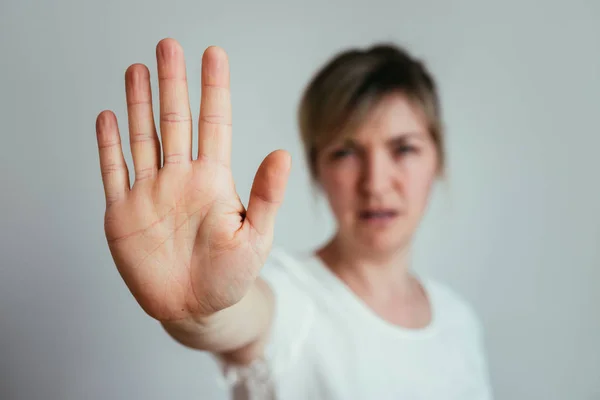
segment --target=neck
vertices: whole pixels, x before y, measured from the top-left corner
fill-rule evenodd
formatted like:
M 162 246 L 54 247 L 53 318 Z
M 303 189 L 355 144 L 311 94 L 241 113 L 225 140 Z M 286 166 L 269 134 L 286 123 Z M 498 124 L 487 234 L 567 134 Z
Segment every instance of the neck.
M 410 245 L 400 249 L 383 253 L 379 252 L 369 252 L 359 248 L 354 244 L 348 243 L 337 235 L 328 243 L 316 253 L 330 269 L 354 291 L 362 297 L 376 297 L 381 299 L 401 295 L 410 296 L 415 283 L 410 274 Z

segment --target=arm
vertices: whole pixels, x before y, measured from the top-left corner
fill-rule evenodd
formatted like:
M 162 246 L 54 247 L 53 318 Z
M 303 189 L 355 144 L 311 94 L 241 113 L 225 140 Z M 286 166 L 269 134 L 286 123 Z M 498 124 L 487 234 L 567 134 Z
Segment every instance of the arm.
M 273 294 L 267 283 L 259 278 L 240 302 L 228 308 L 207 317 L 190 317 L 171 322 L 162 322 L 163 327 L 169 335 L 184 346 L 219 354 L 228 361 L 240 364 L 246 364 L 262 356 L 273 314 L 274 299 Z
M 230 167 L 231 131 L 232 127 L 228 60 L 224 51 L 216 47 L 207 48 L 202 59 L 202 93 L 198 126 L 198 152 L 194 159 L 192 153 L 192 120 L 188 98 L 185 62 L 182 47 L 171 38 L 159 42 L 156 50 L 158 71 L 160 141 L 156 130 L 148 67 L 136 63 L 126 70 L 125 83 L 129 122 L 129 137 L 135 181 L 131 184 L 121 144 L 121 139 L 115 114 L 106 110 L 97 117 L 96 126 L 100 165 L 106 200 L 105 231 L 109 248 L 117 269 L 144 312 L 162 323 L 171 336 L 187 346 L 222 354 L 240 362 L 249 361 L 262 353 L 273 309 L 273 297 L 266 283 L 257 278 L 271 249 L 276 214 L 283 200 L 291 159 L 285 151 L 274 151 L 265 158 L 256 173 L 246 209 L 235 189 Z

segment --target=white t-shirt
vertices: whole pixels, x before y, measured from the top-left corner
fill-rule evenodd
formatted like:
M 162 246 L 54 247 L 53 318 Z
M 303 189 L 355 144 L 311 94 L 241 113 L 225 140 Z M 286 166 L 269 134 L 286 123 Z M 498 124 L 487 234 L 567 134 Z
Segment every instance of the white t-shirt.
M 387 322 L 378 316 L 313 254 L 298 256 L 279 250 L 274 250 L 260 275 L 270 284 L 275 296 L 274 318 L 264 360 L 258 360 L 248 367 L 242 368 L 230 365 L 222 365 L 226 377 L 232 388 L 232 395 L 235 400 L 259 399 L 274 400 L 352 400 L 356 399 L 399 400 L 488 400 L 492 398 L 483 346 L 481 327 L 470 307 L 448 288 L 430 280 L 421 280 L 431 303 L 433 321 L 423 329 L 405 329 Z

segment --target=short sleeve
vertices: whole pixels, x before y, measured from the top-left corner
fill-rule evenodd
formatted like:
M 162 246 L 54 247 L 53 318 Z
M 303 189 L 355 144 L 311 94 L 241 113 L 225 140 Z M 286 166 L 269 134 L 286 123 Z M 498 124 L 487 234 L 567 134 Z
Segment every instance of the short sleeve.
M 435 281 L 427 281 L 434 295 L 434 305 L 438 310 L 439 317 L 443 319 L 442 324 L 455 337 L 468 360 L 472 365 L 472 377 L 477 383 L 477 394 L 471 398 L 490 400 L 493 396 L 488 367 L 484 326 L 474 308 L 467 300 L 450 288 Z
M 485 331 L 482 322 L 473 310 L 472 315 L 474 327 L 476 360 L 481 378 L 482 384 L 485 388 L 487 399 L 491 399 L 493 397 L 490 377 L 490 373 L 487 358 L 487 354 L 485 342 Z
M 482 388 L 482 391 L 486 392 L 483 398 L 488 399 L 492 399 L 492 394 L 485 341 L 485 330 L 482 322 L 479 316 L 471 304 L 461 297 L 458 299 L 463 307 L 467 329 L 469 334 L 466 336 L 471 344 L 474 361 L 478 372 Z
M 302 264 L 282 250 L 274 249 L 260 274 L 261 278 L 268 284 L 273 293 L 274 301 L 273 317 L 264 353 L 264 358 L 257 360 L 248 366 L 241 366 L 226 364 L 220 357 L 215 357 L 223 373 L 225 384 L 236 391 L 240 391 L 240 385 L 247 394 L 238 398 L 271 398 L 275 389 L 275 383 L 285 375 L 290 373 L 297 361 L 305 344 L 314 319 L 315 306 L 302 282 Z

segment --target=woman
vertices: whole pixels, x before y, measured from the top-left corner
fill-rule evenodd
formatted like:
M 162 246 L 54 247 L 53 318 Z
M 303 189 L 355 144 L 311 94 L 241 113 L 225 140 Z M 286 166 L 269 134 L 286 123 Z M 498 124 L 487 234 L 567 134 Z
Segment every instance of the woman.
M 119 272 L 143 309 L 162 324 L 170 335 L 184 345 L 214 353 L 234 380 L 236 398 L 319 399 L 490 399 L 480 325 L 468 305 L 440 283 L 417 278 L 410 271 L 410 244 L 427 204 L 433 182 L 444 169 L 442 126 L 435 83 L 424 66 L 401 49 L 384 45 L 341 53 L 321 69 L 307 88 L 300 107 L 300 127 L 311 173 L 328 200 L 339 227 L 331 240 L 314 253 L 298 255 L 271 250 L 275 215 L 283 197 L 291 160 L 285 151 L 269 153 L 257 171 L 246 210 L 235 190 L 230 169 L 231 119 L 228 60 L 223 50 L 212 46 L 204 52 L 202 64 L 202 90 L 197 158 L 192 157 L 192 129 L 182 48 L 174 40 L 165 39 L 157 45 L 162 153 L 154 124 L 148 68 L 134 64 L 126 71 L 126 91 L 135 181 L 131 187 L 114 114 L 102 111 L 97 120 L 97 135 L 107 206 L 104 224 L 108 243 Z

